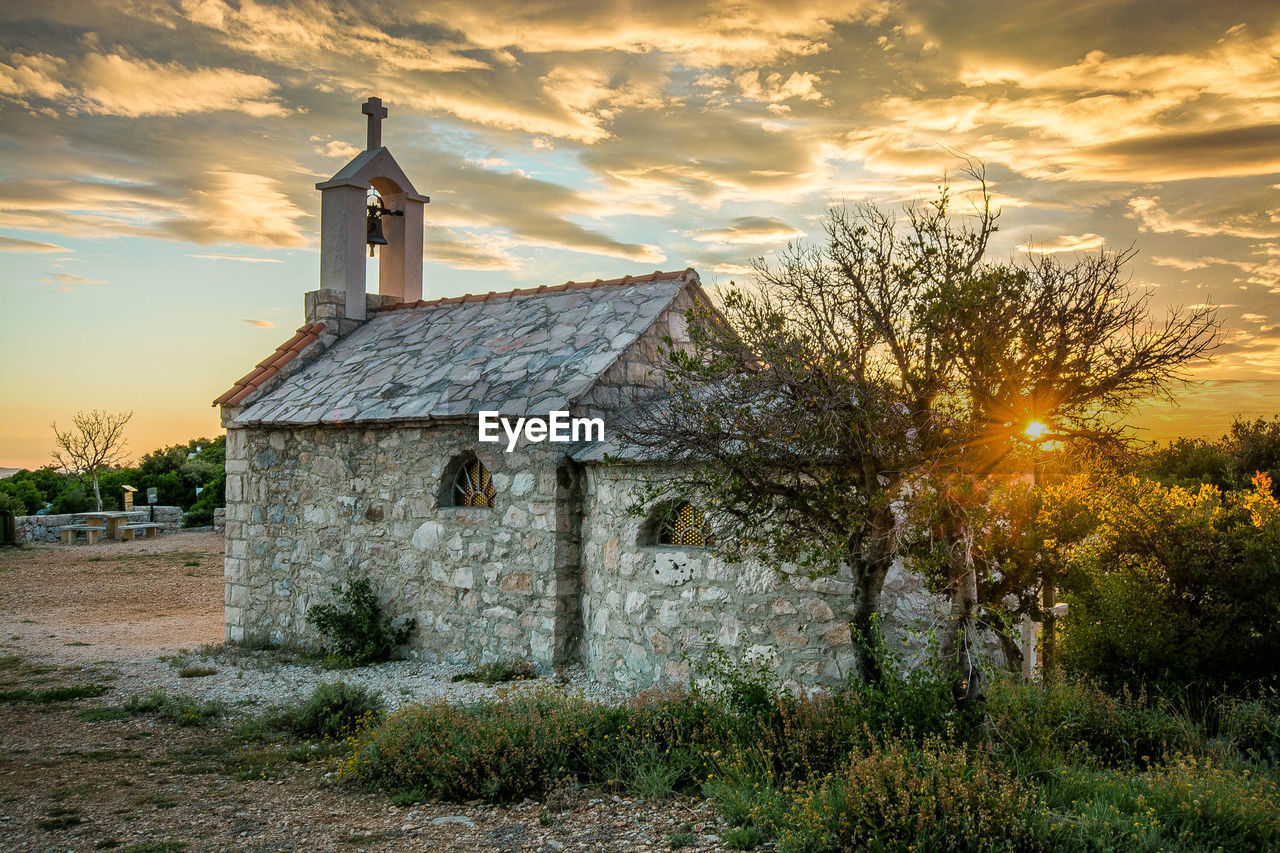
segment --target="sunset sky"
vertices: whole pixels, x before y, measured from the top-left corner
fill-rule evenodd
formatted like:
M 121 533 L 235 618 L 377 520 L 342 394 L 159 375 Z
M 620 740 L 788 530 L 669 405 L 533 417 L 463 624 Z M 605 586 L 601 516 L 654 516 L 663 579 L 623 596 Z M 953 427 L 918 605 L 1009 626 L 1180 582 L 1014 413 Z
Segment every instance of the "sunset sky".
M 425 298 L 695 267 L 709 286 L 743 279 L 749 259 L 819 234 L 822 214 L 832 202 L 897 204 L 931 196 L 947 173 L 961 191 L 959 151 L 984 162 L 1002 217 L 993 255 L 1135 247 L 1134 285 L 1153 287 L 1155 307 L 1221 304 L 1225 343 L 1174 408 L 1150 407 L 1140 413 L 1145 436 L 1220 435 L 1234 416 L 1280 412 L 1280 4 L 1273 2 L 804 2 L 272 2 L 204 0 L 0 0 L 0 466 L 37 466 L 48 462 L 52 419 L 66 424 L 77 409 L 134 410 L 129 443 L 135 454 L 220 430 L 211 402 L 303 321 L 303 293 L 318 287 L 318 182 L 338 171 L 365 144 L 360 102 L 375 94 L 389 107 L 382 138 L 430 204 L 427 208 Z

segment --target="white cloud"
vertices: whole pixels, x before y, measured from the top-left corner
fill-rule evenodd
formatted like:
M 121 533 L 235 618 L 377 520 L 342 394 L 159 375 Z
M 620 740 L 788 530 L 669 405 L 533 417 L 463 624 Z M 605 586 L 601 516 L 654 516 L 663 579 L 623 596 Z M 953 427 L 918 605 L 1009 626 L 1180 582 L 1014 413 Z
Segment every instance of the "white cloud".
M 1127 216 L 1138 221 L 1140 230 L 1164 233 L 1184 233 L 1194 236 L 1211 236 L 1224 235 L 1238 237 L 1266 239 L 1280 237 L 1280 211 L 1224 211 L 1218 208 L 1213 216 L 1174 213 L 1165 209 L 1159 196 L 1139 196 L 1129 200 Z
M 1147 260 L 1156 265 L 1170 267 L 1183 271 L 1188 271 L 1206 268 L 1209 266 L 1209 261 L 1205 260 L 1187 259 L 1174 257 L 1160 256 L 1152 256 Z
M 65 272 L 54 272 L 41 277 L 44 282 L 59 285 L 52 289 L 56 292 L 74 293 L 82 286 L 99 285 L 108 283 L 104 280 L 96 279 Z
M 202 259 L 217 260 L 224 260 L 253 263 L 283 263 L 280 259 L 231 254 L 217 253 L 197 253 L 189 255 L 190 257 Z
M 753 275 L 755 271 L 752 267 L 728 263 L 720 263 L 714 265 L 710 268 L 712 273 L 724 275 L 749 276 Z
M 364 150 L 343 140 L 330 140 L 321 145 L 321 138 L 317 136 L 312 136 L 311 141 L 317 143 L 314 149 L 316 153 L 328 158 L 335 158 L 349 161 Z
M 762 72 L 753 70 L 741 73 L 735 80 L 745 98 L 768 104 L 779 104 L 787 100 L 796 99 L 803 101 L 820 101 L 823 97 L 817 87 L 822 81 L 818 75 L 806 72 L 794 71 L 788 76 L 776 71 L 762 76 Z

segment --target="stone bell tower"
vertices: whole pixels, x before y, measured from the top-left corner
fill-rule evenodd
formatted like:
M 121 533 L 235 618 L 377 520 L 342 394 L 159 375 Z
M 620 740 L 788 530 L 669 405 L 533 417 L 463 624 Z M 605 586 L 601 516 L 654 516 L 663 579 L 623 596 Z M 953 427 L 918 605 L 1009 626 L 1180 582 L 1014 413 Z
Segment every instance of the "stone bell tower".
M 361 108 L 368 117 L 367 148 L 327 181 L 315 185 L 321 192 L 321 290 L 345 292 L 345 318 L 352 320 L 364 320 L 366 316 L 365 280 L 368 216 L 367 194 L 370 187 L 377 189 L 388 212 L 380 216 L 385 242 L 380 251 L 379 295 L 394 297 L 398 301 L 416 301 L 422 297 L 424 206 L 430 199 L 418 193 L 381 140 L 381 122 L 389 114 L 379 98 L 371 97 Z

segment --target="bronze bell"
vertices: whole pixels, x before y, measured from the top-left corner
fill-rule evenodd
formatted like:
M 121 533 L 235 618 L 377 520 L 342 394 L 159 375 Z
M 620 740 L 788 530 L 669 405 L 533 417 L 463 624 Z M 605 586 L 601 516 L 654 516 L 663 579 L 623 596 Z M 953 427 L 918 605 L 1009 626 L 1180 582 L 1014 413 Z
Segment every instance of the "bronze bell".
M 381 210 L 369 206 L 367 217 L 367 236 L 366 241 L 369 246 L 370 257 L 374 257 L 374 247 L 388 245 L 388 241 L 384 235 L 381 220 Z

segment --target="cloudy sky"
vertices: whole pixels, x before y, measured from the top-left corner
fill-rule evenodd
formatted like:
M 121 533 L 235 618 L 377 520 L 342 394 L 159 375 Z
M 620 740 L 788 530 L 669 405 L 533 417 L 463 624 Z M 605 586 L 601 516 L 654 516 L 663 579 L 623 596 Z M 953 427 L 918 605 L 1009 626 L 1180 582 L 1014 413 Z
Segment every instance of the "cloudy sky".
M 742 278 L 749 259 L 819 233 L 822 213 L 832 202 L 896 204 L 931 195 L 944 176 L 960 173 L 959 151 L 984 162 L 1002 217 L 994 255 L 1136 247 L 1134 286 L 1153 287 L 1155 306 L 1220 304 L 1226 342 L 1176 408 L 1151 406 L 1140 413 L 1148 436 L 1221 434 L 1234 414 L 1253 416 L 1280 411 L 1280 5 L 1270 2 L 936 0 L 932 2 L 474 2 L 199 0 L 0 0 L 0 466 L 39 465 L 48 459 L 50 423 L 85 408 L 132 409 L 131 446 L 137 452 L 218 430 L 212 400 L 302 323 L 302 294 L 318 285 L 319 194 L 313 189 L 364 147 L 363 99 L 378 94 L 390 110 L 382 139 L 427 196 L 426 296 L 696 267 L 710 285 Z

